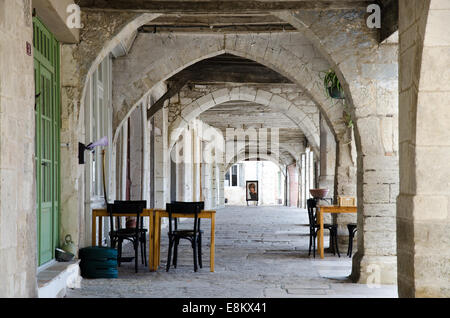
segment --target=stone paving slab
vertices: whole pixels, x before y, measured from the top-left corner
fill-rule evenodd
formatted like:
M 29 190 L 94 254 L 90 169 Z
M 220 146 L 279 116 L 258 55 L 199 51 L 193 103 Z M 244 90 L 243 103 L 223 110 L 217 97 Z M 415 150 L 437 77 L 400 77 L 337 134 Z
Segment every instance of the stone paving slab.
M 308 255 L 309 240 L 307 222 L 307 214 L 305 210 L 282 207 L 227 207 L 217 211 L 216 226 L 216 273 L 209 272 L 209 221 L 202 222 L 202 228 L 205 232 L 203 246 L 203 268 L 194 274 L 193 268 L 192 249 L 187 241 L 180 244 L 178 269 L 171 268 L 168 274 L 165 270 L 168 244 L 167 231 L 163 229 L 161 251 L 161 268 L 152 274 L 146 267 L 141 267 L 138 274 L 134 273 L 134 263 L 124 263 L 119 271 L 119 279 L 83 280 L 81 289 L 70 291 L 67 297 L 73 298 L 96 297 L 114 297 L 155 298 L 164 297 L 187 298 L 306 298 L 313 297 L 318 298 L 329 297 L 338 298 L 397 297 L 397 286 L 380 286 L 380 288 L 370 288 L 365 285 L 351 283 L 348 277 L 351 272 L 352 263 L 350 258 L 341 255 L 341 259 L 328 253 L 323 260 Z M 124 253 L 134 254 L 128 246 Z

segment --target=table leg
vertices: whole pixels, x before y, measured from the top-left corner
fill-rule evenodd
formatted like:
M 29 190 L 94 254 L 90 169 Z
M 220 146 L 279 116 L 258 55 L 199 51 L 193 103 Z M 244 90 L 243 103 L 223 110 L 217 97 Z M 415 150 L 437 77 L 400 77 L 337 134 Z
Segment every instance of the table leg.
M 98 234 L 99 232 L 98 239 L 98 246 L 102 246 L 102 240 L 103 224 L 103 218 L 101 217 L 99 217 L 99 229 Z
M 213 272 L 214 272 L 215 268 L 214 270 L 215 262 L 214 264 L 215 252 L 215 214 L 212 214 L 211 219 L 211 233 L 210 252 L 210 271 Z
M 149 243 L 148 260 L 149 271 L 154 271 L 154 257 L 153 253 L 154 249 L 154 213 L 152 212 L 149 216 Z
M 97 217 L 95 212 L 93 210 L 92 215 L 92 230 L 91 234 L 92 238 L 91 244 L 92 242 L 92 246 L 95 246 L 96 242 L 96 217 Z
M 159 251 L 160 243 L 160 213 L 157 211 L 155 214 L 155 219 L 154 224 L 155 222 L 154 231 L 154 247 L 153 251 L 154 255 L 154 262 L 153 267 L 154 265 L 154 271 L 156 271 L 159 267 L 159 257 L 160 249 Z
M 324 220 L 322 211 L 319 208 L 319 217 L 320 227 L 319 242 L 319 246 L 320 256 L 322 260 L 324 257 Z
M 161 261 L 161 233 L 162 235 L 161 226 L 161 217 L 159 217 L 158 230 L 159 235 L 158 240 L 158 264 L 157 262 L 158 268 Z

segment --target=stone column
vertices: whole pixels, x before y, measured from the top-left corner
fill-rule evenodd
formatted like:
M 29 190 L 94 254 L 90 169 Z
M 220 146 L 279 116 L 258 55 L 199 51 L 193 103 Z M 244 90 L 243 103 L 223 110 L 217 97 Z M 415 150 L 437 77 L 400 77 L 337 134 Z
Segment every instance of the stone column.
M 339 136 L 338 142 L 336 146 L 337 151 L 336 164 L 336 190 L 337 188 L 335 199 L 340 195 L 357 197 L 356 188 L 357 178 L 356 155 L 355 142 L 353 136 L 353 131 L 350 127 L 343 136 Z M 341 214 L 334 217 L 334 222 L 338 225 L 339 247 L 341 252 L 346 251 L 348 247 L 348 231 L 347 224 L 353 223 L 357 223 L 357 214 Z M 357 235 L 356 233 L 353 248 L 353 252 L 357 251 Z
M 203 192 L 203 199 L 205 202 L 205 208 L 210 209 L 214 208 L 213 207 L 211 193 L 212 180 L 211 177 L 211 164 L 207 163 L 203 163 L 202 166 L 203 174 L 203 180 L 202 185 L 203 189 L 202 194 Z
M 223 164 L 218 164 L 219 170 L 219 174 L 218 178 L 219 182 L 218 186 L 219 188 L 218 194 L 219 192 L 218 202 L 217 208 L 222 208 L 225 206 L 224 189 L 225 168 L 225 165 Z
M 132 124 L 130 126 L 130 176 L 131 180 L 130 193 L 130 200 L 142 200 L 142 190 L 143 164 L 142 160 L 143 146 L 143 139 L 142 116 L 142 105 L 139 105 L 131 115 L 130 118 Z
M 170 202 L 170 195 L 169 186 L 170 182 L 169 178 L 170 172 L 170 155 L 168 149 L 167 131 L 168 117 L 168 113 L 166 108 L 164 108 L 154 115 L 154 122 L 155 126 L 154 128 L 155 134 L 154 139 L 154 157 L 155 165 L 154 169 L 155 187 L 155 208 L 165 208 L 166 202 Z M 179 177 L 181 174 L 177 174 Z
M 345 90 L 347 107 L 346 112 L 350 113 L 355 125 L 355 138 L 358 154 L 357 166 L 358 170 L 357 184 L 358 204 L 358 251 L 353 260 L 353 279 L 362 283 L 366 282 L 375 275 L 380 276 L 379 282 L 392 284 L 396 283 L 396 255 L 395 198 L 399 190 L 398 168 L 398 44 L 379 44 L 377 40 L 378 31 L 367 28 L 367 13 L 365 9 L 348 11 L 337 10 L 328 11 L 326 15 L 320 15 L 304 10 L 290 14 L 283 14 L 283 18 L 308 36 L 316 47 L 329 62 L 331 67 L 336 73 Z M 335 132 L 338 136 L 343 126 L 342 114 L 328 112 L 328 119 L 333 123 Z M 352 20 L 352 32 L 348 32 L 348 23 L 336 23 L 336 21 L 346 21 L 350 15 Z M 345 42 L 336 34 L 345 34 Z M 328 109 L 336 109 L 335 105 Z M 358 52 L 353 55 L 348 52 Z M 326 105 L 323 110 L 327 113 Z
M 306 155 L 304 152 L 301 156 L 301 192 L 302 208 L 307 208 L 307 198 L 306 179 L 307 172 L 306 165 Z M 286 177 L 287 178 L 288 178 L 287 174 Z
M 320 117 L 320 166 L 319 187 L 323 189 L 329 189 L 330 191 L 327 197 L 335 198 L 335 185 L 336 147 L 336 143 L 334 137 L 329 128 L 322 115 Z
M 418 2 L 400 0 L 400 7 L 400 113 L 402 117 L 400 124 L 400 192 L 397 202 L 398 288 L 400 297 L 450 297 L 449 271 L 450 267 L 449 236 L 450 215 L 449 211 L 450 193 L 449 183 L 450 177 L 450 118 L 449 114 L 450 86 L 449 80 L 450 38 L 443 30 L 448 29 L 450 18 L 450 3 L 446 1 L 427 0 Z

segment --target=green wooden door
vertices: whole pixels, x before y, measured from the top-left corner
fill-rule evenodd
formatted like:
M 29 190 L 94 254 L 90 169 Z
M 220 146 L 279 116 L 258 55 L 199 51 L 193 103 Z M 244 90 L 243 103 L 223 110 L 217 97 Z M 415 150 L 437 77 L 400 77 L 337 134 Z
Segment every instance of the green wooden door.
M 38 18 L 34 18 L 34 54 L 36 98 L 35 115 L 36 132 L 35 137 L 36 191 L 36 205 L 38 229 L 37 233 L 38 251 L 38 261 L 39 267 L 55 258 L 55 250 L 59 241 L 59 213 L 60 191 L 60 103 L 59 76 L 59 43 Z

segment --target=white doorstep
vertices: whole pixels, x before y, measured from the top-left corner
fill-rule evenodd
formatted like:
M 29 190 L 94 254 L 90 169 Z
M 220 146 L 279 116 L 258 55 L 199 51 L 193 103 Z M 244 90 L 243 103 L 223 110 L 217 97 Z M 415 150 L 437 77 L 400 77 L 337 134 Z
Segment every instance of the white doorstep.
M 80 268 L 79 266 L 80 260 L 76 260 L 69 262 L 60 262 L 53 265 L 38 273 L 37 277 L 38 279 L 38 298 L 61 298 L 65 297 L 68 288 L 72 289 L 81 288 L 81 281 Z

